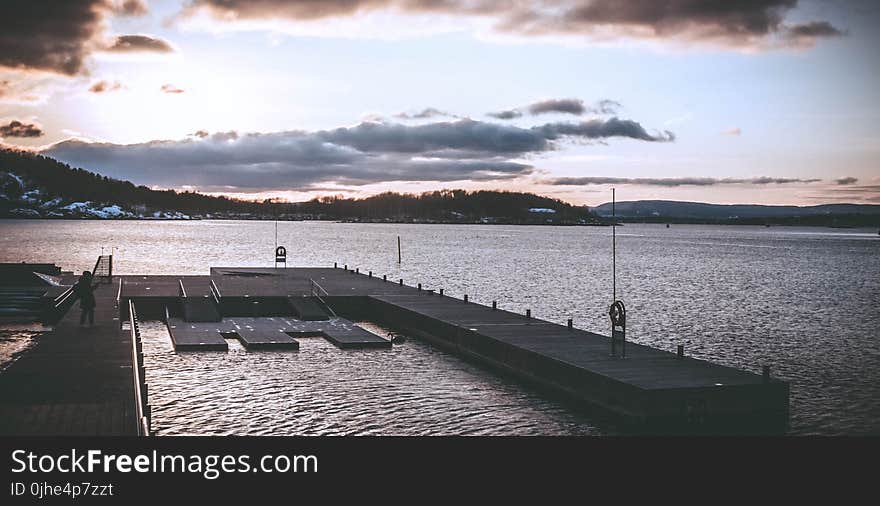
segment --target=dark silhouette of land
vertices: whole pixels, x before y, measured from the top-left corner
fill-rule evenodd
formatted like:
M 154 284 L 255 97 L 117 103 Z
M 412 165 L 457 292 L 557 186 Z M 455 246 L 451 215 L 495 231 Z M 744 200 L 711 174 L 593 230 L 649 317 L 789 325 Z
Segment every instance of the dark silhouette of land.
M 0 149 L 0 218 L 187 219 L 195 218 L 222 219 L 326 220 L 364 222 L 540 224 L 545 225 L 606 225 L 611 223 L 611 204 L 603 204 L 594 208 L 573 205 L 558 199 L 523 192 L 443 190 L 414 194 L 388 192 L 364 198 L 323 197 L 304 202 L 287 202 L 275 200 L 254 201 L 171 190 L 157 190 L 104 176 L 65 164 L 48 157 L 24 151 Z M 880 205 L 835 204 L 803 207 L 793 206 L 721 205 L 703 203 L 664 201 L 618 202 L 616 212 L 618 222 L 809 225 L 843 227 L 880 227 Z

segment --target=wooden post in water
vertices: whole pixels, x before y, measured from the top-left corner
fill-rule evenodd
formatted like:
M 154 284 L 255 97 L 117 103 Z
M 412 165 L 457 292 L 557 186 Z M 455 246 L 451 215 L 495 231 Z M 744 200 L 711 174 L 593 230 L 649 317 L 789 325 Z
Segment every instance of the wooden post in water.
M 492 309 L 495 310 L 497 309 L 497 301 L 494 301 L 493 299 L 492 304 Z
M 442 296 L 444 295 L 444 290 L 445 289 L 441 288 L 439 290 L 439 295 Z
M 567 321 L 567 326 L 569 330 L 573 330 L 573 319 L 571 318 L 570 317 Z
M 526 309 L 526 318 L 531 319 L 531 311 L 530 309 Z
M 464 302 L 468 302 L 468 295 L 466 294 L 464 294 L 464 299 L 463 297 Z
M 399 235 L 397 236 L 398 256 L 398 262 L 400 265 L 402 260 L 401 253 L 401 240 Z
M 677 348 L 677 359 L 682 359 L 684 356 L 684 346 L 682 345 L 678 345 Z

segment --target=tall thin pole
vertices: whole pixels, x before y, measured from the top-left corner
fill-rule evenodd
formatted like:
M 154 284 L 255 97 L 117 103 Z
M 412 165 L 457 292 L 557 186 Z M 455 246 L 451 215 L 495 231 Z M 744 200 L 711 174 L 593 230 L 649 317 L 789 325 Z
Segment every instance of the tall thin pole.
M 616 295 L 616 212 L 615 207 L 616 203 L 615 188 L 612 188 L 612 266 L 613 288 L 613 298 L 612 303 L 617 300 Z
M 401 264 L 401 258 L 402 260 L 401 253 L 401 240 L 399 235 L 397 236 L 398 256 L 398 263 Z

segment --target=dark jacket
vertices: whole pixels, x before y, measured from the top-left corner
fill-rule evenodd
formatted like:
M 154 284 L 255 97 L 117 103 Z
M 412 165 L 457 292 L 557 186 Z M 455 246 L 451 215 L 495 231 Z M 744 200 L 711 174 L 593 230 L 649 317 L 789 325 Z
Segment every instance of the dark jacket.
M 93 292 L 97 285 L 92 285 L 89 279 L 83 278 L 81 277 L 74 286 L 73 289 L 75 293 L 78 297 L 82 308 L 94 308 L 96 304 L 95 298 Z

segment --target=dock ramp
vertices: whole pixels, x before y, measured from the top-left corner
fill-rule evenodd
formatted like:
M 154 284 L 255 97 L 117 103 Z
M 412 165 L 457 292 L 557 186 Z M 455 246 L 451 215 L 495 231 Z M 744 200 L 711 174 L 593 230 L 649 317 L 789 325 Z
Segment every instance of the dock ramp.
M 188 290 L 182 278 L 179 282 L 179 292 L 183 313 L 184 321 L 189 322 L 216 322 L 222 319 L 219 307 L 219 302 L 212 290 L 208 289 L 206 293 L 201 293 L 205 290 Z
M 314 297 L 300 296 L 292 296 L 288 298 L 288 303 L 297 318 L 304 321 L 324 321 L 329 320 L 329 316 L 322 306 Z

